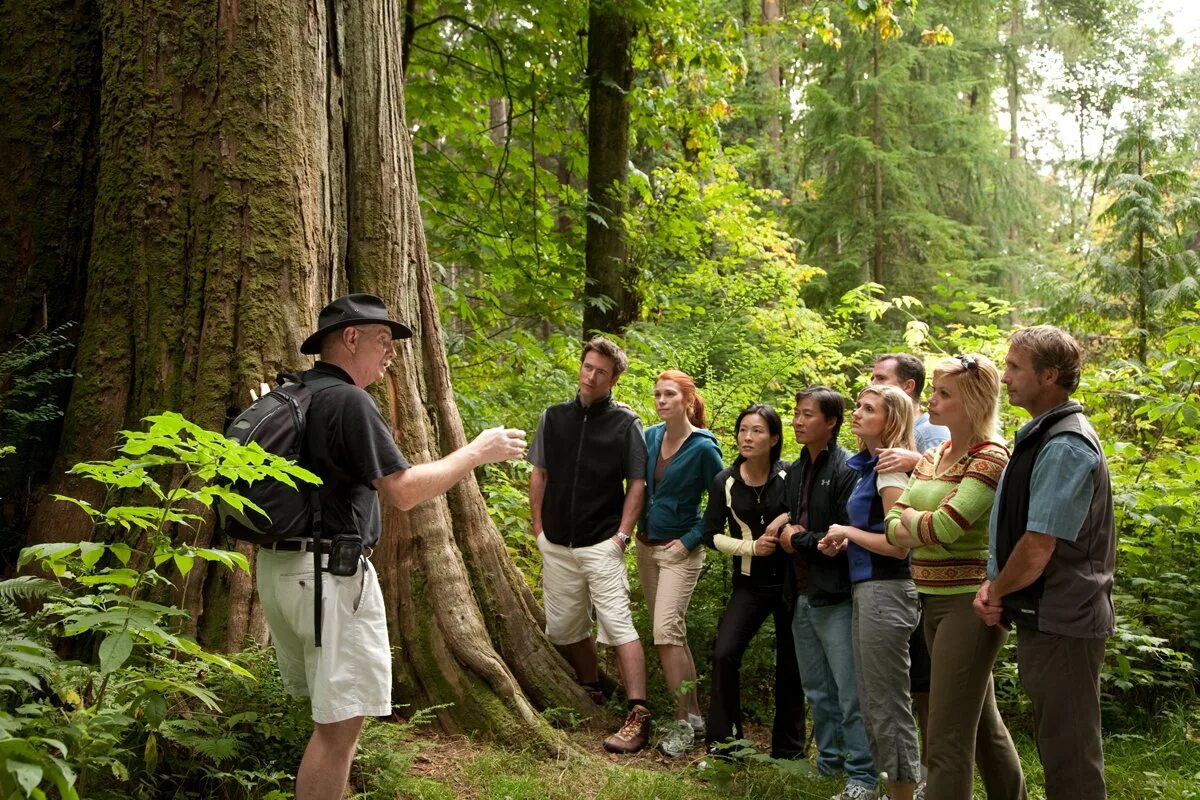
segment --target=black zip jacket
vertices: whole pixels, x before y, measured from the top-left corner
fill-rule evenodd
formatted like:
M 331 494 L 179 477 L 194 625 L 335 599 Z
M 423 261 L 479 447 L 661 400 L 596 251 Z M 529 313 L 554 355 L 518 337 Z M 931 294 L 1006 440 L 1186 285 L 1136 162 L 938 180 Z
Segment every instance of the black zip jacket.
M 786 483 L 786 498 L 790 523 L 798 524 L 802 507 L 802 492 L 807 476 L 811 471 L 813 478 L 808 503 L 807 530 L 792 536 L 791 545 L 796 551 L 795 557 L 804 559 L 807 565 L 807 595 L 811 606 L 827 606 L 850 600 L 851 590 L 847 555 L 844 551 L 833 558 L 818 552 L 817 545 L 832 524 L 848 524 L 847 503 L 860 476 L 847 462 L 850 452 L 832 440 L 814 462 L 810 460 L 807 448 L 803 449 L 799 458 L 789 467 Z

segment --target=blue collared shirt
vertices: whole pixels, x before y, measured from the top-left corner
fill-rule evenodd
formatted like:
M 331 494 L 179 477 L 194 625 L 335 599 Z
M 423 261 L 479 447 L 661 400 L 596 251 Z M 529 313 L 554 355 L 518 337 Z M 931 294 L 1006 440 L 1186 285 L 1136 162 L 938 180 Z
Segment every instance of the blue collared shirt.
M 923 453 L 929 449 L 939 445 L 950 438 L 950 433 L 947 427 L 930 424 L 928 411 L 918 417 L 914 424 L 914 435 L 918 452 Z
M 1074 433 L 1064 433 L 1051 439 L 1044 445 L 1035 462 L 1030 483 L 1030 500 L 1026 530 L 1045 534 L 1068 541 L 1075 541 L 1091 506 L 1094 490 L 1092 474 L 1099 465 L 1099 456 L 1082 436 Z M 989 553 L 988 578 L 993 580 L 998 573 L 996 558 L 996 536 L 1000 502 L 1006 474 L 1001 477 L 989 522 Z M 1044 414 L 1024 425 L 1014 439 L 1019 445 Z

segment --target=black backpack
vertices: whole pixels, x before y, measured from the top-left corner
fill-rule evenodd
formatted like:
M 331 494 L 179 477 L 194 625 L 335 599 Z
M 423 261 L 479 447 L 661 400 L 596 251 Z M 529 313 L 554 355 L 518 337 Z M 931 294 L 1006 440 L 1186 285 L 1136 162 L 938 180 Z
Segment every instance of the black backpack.
M 230 487 L 266 512 L 266 517 L 248 508 L 240 510 L 218 500 L 216 507 L 219 527 L 230 538 L 247 541 L 257 545 L 269 545 L 285 539 L 308 537 L 321 538 L 314 528 L 318 490 L 302 482 L 295 488 L 269 477 L 252 483 L 236 482 Z M 313 395 L 327 388 L 346 383 L 336 376 L 319 376 L 304 382 L 296 375 L 282 374 L 277 377 L 279 386 L 256 401 L 235 418 L 226 430 L 226 436 L 242 444 L 254 442 L 271 453 L 299 463 L 305 435 L 307 414 Z
M 251 483 L 236 482 L 230 487 L 266 512 L 266 517 L 249 509 L 238 509 L 218 500 L 215 505 L 218 525 L 226 536 L 260 545 L 270 545 L 286 539 L 303 538 L 322 539 L 320 488 L 301 483 L 293 487 L 274 479 L 266 478 Z M 226 436 L 242 444 L 254 442 L 269 452 L 299 463 L 305 437 L 307 414 L 313 396 L 323 390 L 347 382 L 335 376 L 321 375 L 305 381 L 293 374 L 282 374 L 277 377 L 279 386 L 259 399 L 235 418 L 226 430 Z M 320 547 L 313 550 L 314 570 L 314 619 L 315 647 L 322 647 L 322 571 Z

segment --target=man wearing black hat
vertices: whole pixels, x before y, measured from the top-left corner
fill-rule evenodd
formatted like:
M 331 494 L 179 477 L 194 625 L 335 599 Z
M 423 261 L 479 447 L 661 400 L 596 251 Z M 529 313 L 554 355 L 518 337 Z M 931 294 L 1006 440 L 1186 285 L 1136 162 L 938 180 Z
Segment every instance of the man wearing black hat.
M 390 318 L 383 300 L 370 294 L 353 294 L 335 300 L 320 312 L 317 331 L 302 343 L 301 353 L 319 355 L 315 366 L 300 377 L 314 389 L 307 416 L 301 463 L 323 480 L 319 496 L 322 519 L 322 540 L 292 539 L 259 548 L 256 558 L 257 586 L 284 682 L 297 695 L 310 697 L 315 728 L 297 772 L 296 800 L 334 800 L 343 796 L 364 717 L 391 714 L 391 660 L 382 593 L 369 556 L 381 533 L 379 498 L 405 511 L 448 490 L 478 465 L 523 457 L 526 447 L 523 430 L 497 428 L 484 431 L 473 442 L 439 460 L 410 466 L 398 449 L 389 426 L 364 388 L 382 377 L 395 355 L 394 340 L 412 337 L 411 328 Z M 361 538 L 362 552 L 355 575 L 322 574 L 323 614 L 321 647 L 315 646 L 312 548 L 319 546 L 325 553 L 334 537 L 348 534 Z

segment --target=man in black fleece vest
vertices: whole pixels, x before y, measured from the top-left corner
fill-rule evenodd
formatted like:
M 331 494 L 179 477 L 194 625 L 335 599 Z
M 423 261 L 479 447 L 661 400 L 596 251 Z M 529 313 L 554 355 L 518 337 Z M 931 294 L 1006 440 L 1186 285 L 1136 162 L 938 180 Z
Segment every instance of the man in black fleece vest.
M 646 673 L 643 649 L 633 625 L 624 552 L 641 511 L 646 489 L 646 449 L 640 420 L 630 408 L 613 400 L 611 391 L 629 362 L 625 353 L 607 339 L 595 338 L 583 348 L 576 399 L 551 406 L 543 412 L 529 457 L 534 467 L 530 484 L 531 521 L 543 560 L 543 593 L 547 636 L 576 672 L 577 679 L 595 698 L 599 693 L 596 646 L 592 633 L 593 610 L 599 627 L 598 641 L 614 648 L 630 707 L 624 726 L 603 743 L 609 752 L 632 753 L 647 746 L 651 718 L 646 702 Z
M 1115 629 L 1111 596 L 1116 546 L 1111 487 L 1102 447 L 1081 406 L 1068 397 L 1078 387 L 1081 358 L 1079 346 L 1069 334 L 1048 325 L 1017 330 L 1011 337 L 1003 380 L 1012 405 L 1026 409 L 1034 418 L 1017 433 L 1011 459 L 1001 479 L 991 518 L 989 580 L 982 585 L 975 601 L 975 611 L 987 624 L 1015 624 L 1018 632 L 1017 657 L 1021 684 L 1032 701 L 1039 756 L 1045 769 L 1047 800 L 1101 800 L 1106 797 L 1101 736 L 1100 673 L 1107 638 Z

